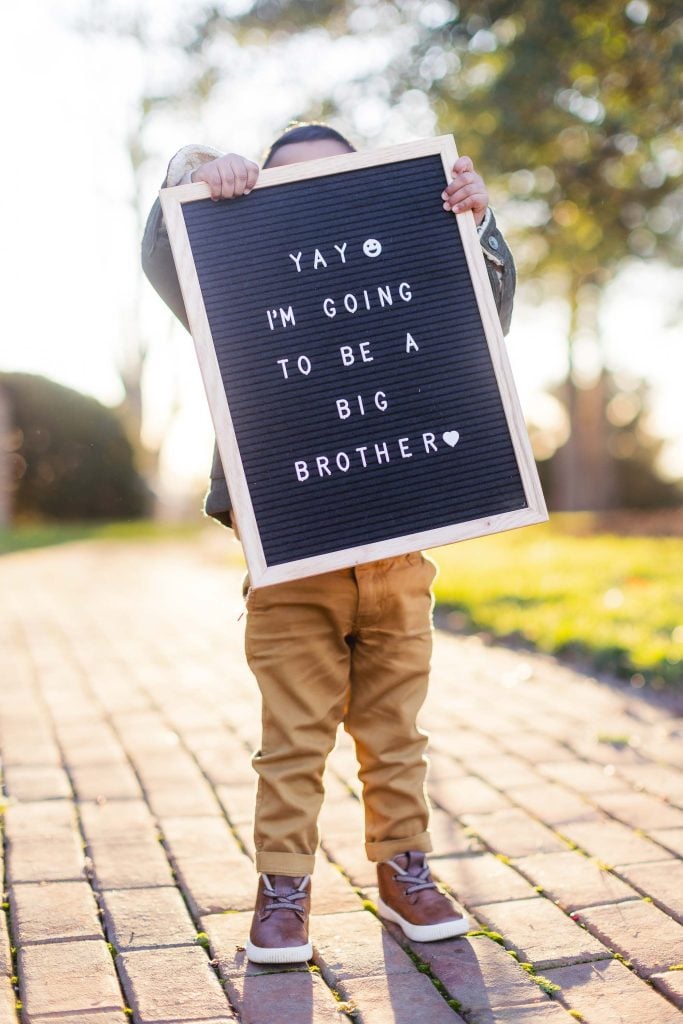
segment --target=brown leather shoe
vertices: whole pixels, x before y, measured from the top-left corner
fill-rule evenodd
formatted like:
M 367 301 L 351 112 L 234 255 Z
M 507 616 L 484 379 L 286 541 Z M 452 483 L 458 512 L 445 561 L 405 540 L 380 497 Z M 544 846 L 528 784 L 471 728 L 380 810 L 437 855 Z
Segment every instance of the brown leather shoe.
M 255 910 L 246 951 L 248 958 L 255 963 L 289 963 L 305 961 L 312 957 L 312 946 L 308 938 L 308 922 L 310 910 L 311 881 L 309 875 L 297 877 L 260 874 Z
M 383 917 L 399 925 L 407 937 L 413 940 L 426 942 L 465 934 L 469 929 L 467 918 L 459 912 L 449 898 L 440 891 L 431 877 L 424 852 L 409 851 L 397 856 L 392 860 L 381 863 L 377 866 L 379 887 L 378 912 Z

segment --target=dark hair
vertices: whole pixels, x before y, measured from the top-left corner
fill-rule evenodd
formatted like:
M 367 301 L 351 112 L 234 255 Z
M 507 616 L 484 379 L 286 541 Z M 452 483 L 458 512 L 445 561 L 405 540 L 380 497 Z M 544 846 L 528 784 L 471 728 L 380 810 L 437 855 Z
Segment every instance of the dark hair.
M 355 147 L 339 132 L 333 128 L 323 123 L 314 122 L 308 123 L 294 122 L 286 131 L 273 142 L 268 151 L 262 164 L 263 168 L 267 167 L 277 151 L 284 146 L 290 144 L 328 139 L 335 140 L 347 147 L 349 152 L 356 152 Z

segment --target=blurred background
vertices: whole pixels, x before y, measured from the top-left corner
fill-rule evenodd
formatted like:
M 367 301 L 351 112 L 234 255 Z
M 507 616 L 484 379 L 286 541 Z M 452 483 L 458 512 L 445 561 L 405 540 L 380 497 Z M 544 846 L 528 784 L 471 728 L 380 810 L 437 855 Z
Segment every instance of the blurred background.
M 453 133 L 460 152 L 470 155 L 489 186 L 493 207 L 516 257 L 520 282 L 508 348 L 550 510 L 584 516 L 555 517 L 556 528 L 582 536 L 606 528 L 619 534 L 680 535 L 683 462 L 682 338 L 683 152 L 681 101 L 683 22 L 678 5 L 667 0 L 517 0 L 513 2 L 265 0 L 39 0 L 5 10 L 0 45 L 7 183 L 1 197 L 4 258 L 11 284 L 3 298 L 0 358 L 0 525 L 16 530 L 27 524 L 140 519 L 198 522 L 213 447 L 211 424 L 191 340 L 143 278 L 138 254 L 144 223 L 173 153 L 192 141 L 257 159 L 292 119 L 325 119 L 364 149 L 446 132 Z M 598 584 L 598 602 L 614 619 L 628 604 L 627 586 L 641 587 L 638 607 L 652 604 L 653 592 L 641 588 L 656 562 L 681 580 L 681 542 L 676 549 L 644 551 L 638 567 L 624 567 Z M 658 635 L 660 674 L 676 675 L 683 630 L 670 587 L 665 620 L 649 631 Z

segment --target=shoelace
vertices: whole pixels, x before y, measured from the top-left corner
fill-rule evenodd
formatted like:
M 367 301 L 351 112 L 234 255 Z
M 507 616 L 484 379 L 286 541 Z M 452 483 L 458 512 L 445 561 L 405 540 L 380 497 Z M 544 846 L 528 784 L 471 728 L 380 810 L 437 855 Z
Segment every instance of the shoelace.
M 277 893 L 273 887 L 268 875 L 264 873 L 262 877 L 264 881 L 264 893 L 272 902 L 267 903 L 263 908 L 262 915 L 266 915 L 273 911 L 286 909 L 294 911 L 303 921 L 304 915 L 303 909 L 296 901 L 305 899 L 307 895 L 306 891 L 309 876 L 304 876 L 298 887 L 287 893 Z
M 416 873 L 412 874 L 403 869 L 394 860 L 390 860 L 386 862 L 393 867 L 395 871 L 394 880 L 409 886 L 406 890 L 406 895 L 429 889 L 437 889 L 436 883 L 431 880 L 428 864 L 424 864 Z

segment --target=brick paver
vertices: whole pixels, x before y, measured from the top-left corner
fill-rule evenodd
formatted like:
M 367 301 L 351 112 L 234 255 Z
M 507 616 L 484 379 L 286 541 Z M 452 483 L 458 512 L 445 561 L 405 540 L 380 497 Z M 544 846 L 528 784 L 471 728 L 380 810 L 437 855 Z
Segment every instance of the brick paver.
M 651 903 L 640 900 L 588 908 L 578 913 L 577 918 L 584 923 L 609 947 L 626 958 L 637 971 L 644 976 L 661 971 L 683 962 L 683 928 Z
M 429 968 L 432 974 L 442 982 L 460 1005 L 460 1012 L 469 1019 L 471 1014 L 481 1011 L 534 1003 L 547 1005 L 548 997 L 519 964 L 500 944 L 485 936 L 476 936 L 465 942 L 453 940 L 439 943 L 426 943 L 410 942 L 410 947 Z
M 678 921 L 683 923 L 683 862 L 663 862 L 630 865 L 619 868 L 619 876 L 638 890 L 652 899 L 655 904 Z
M 97 913 L 97 907 L 92 890 L 86 882 L 17 883 L 10 891 L 14 938 L 17 945 L 72 939 L 93 939 L 101 937 L 101 929 Z
M 683 966 L 677 970 L 670 970 L 661 974 L 655 974 L 650 977 L 650 983 L 659 991 L 668 997 L 674 1005 L 683 1011 Z
M 101 900 L 103 907 L 106 930 L 114 947 L 120 951 L 139 948 L 195 944 L 197 929 L 177 888 L 169 886 L 144 889 L 108 890 L 102 893 Z
M 241 570 L 230 566 L 228 535 L 212 527 L 191 541 L 153 544 L 92 542 L 18 554 L 0 559 L 2 690 L 0 697 L 0 756 L 3 784 L 3 866 L 7 913 L 0 920 L 0 1022 L 18 1024 L 15 1002 L 21 999 L 22 1024 L 191 1024 L 324 1024 L 354 1019 L 358 1024 L 559 1024 L 582 1018 L 588 1024 L 672 1024 L 683 1003 L 682 928 L 683 778 L 680 699 L 608 685 L 541 657 L 438 633 L 423 724 L 432 735 L 428 788 L 433 804 L 434 873 L 468 912 L 475 930 L 469 937 L 432 944 L 411 943 L 372 913 L 377 877 L 362 848 L 363 817 L 353 744 L 343 731 L 330 759 L 321 824 L 322 846 L 313 880 L 313 965 L 296 968 L 251 966 L 244 954 L 255 884 L 252 820 L 255 780 L 248 760 L 259 741 L 259 697 L 242 655 Z M 548 996 L 537 973 L 560 987 Z
M 515 869 L 492 854 L 485 853 L 477 855 L 445 858 L 434 861 L 434 875 L 447 886 L 458 899 L 470 906 L 476 906 L 480 904 L 532 898 L 536 895 L 533 886 Z
M 575 850 L 562 853 L 547 853 L 519 859 L 515 863 L 515 867 L 527 877 L 535 886 L 540 886 L 544 894 L 559 905 L 564 911 L 570 912 L 590 906 L 637 898 L 637 893 L 613 874 L 598 863 Z
M 576 964 L 546 971 L 546 976 L 561 987 L 558 997 L 564 1005 L 581 1013 L 587 1024 L 641 1024 L 653 1022 L 660 1024 L 678 1024 L 680 1017 L 679 1011 L 654 991 L 617 959 L 583 964 Z
M 219 981 L 204 950 L 196 947 L 173 947 L 130 951 L 120 954 L 117 960 L 128 1002 L 141 1024 L 173 1024 L 177 1021 L 188 1020 L 203 1021 L 211 1019 L 226 1024 L 235 1019 Z
M 103 938 L 95 940 L 60 942 L 21 946 L 18 951 L 18 969 L 23 1021 L 34 1024 L 46 1015 L 57 1015 L 72 1012 L 114 1011 L 123 1008 L 123 1000 L 112 958 Z
M 523 961 L 532 963 L 539 969 L 575 962 L 606 958 L 611 955 L 602 943 L 588 932 L 575 926 L 571 919 L 549 900 L 539 898 L 527 900 L 478 906 L 476 912 L 477 918 L 494 931 L 504 936 L 511 948 L 517 952 Z

